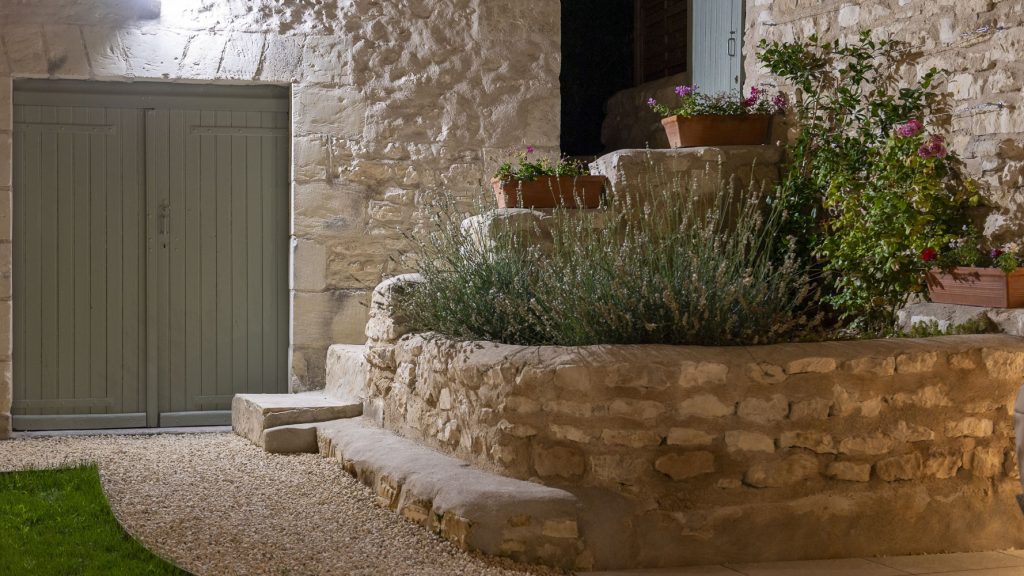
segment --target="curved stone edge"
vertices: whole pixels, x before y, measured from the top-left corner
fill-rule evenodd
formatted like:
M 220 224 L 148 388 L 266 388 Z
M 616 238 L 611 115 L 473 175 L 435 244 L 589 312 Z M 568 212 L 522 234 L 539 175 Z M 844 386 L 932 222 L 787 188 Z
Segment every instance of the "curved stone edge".
M 519 562 L 542 564 L 568 570 L 575 568 L 585 546 L 579 532 L 577 498 L 566 491 L 481 471 L 460 460 L 444 455 L 370 424 L 361 419 L 349 419 L 317 425 L 319 452 L 326 457 L 337 459 L 346 471 L 374 490 L 379 503 L 461 547 L 491 555 L 508 557 Z

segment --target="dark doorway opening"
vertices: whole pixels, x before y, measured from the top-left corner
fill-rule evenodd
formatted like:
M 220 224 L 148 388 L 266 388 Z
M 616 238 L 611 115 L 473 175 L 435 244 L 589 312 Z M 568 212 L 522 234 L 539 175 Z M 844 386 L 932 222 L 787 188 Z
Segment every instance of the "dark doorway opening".
M 635 77 L 634 64 L 634 30 L 635 0 L 561 0 L 562 21 L 561 104 L 561 135 L 560 142 L 562 153 L 571 156 L 595 156 L 605 151 L 601 139 L 601 128 L 605 115 L 605 103 L 613 94 L 634 84 Z

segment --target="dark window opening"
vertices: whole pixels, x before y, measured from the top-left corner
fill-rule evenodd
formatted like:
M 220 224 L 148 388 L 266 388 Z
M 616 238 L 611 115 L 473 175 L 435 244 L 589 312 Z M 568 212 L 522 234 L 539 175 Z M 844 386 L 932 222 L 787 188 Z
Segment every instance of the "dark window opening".
M 635 0 L 636 46 L 636 78 L 638 84 L 655 80 L 687 71 L 687 0 Z

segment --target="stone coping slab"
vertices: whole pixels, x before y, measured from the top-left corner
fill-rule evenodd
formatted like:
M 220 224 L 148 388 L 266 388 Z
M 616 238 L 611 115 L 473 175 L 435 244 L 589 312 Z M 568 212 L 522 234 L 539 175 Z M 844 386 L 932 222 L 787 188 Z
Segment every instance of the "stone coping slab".
M 362 402 L 358 400 L 346 400 L 330 397 L 323 391 L 294 394 L 239 394 L 234 397 L 232 403 L 232 428 L 234 432 L 248 439 L 259 446 L 263 446 L 263 432 L 268 429 L 288 425 L 312 423 L 357 416 L 362 413 Z
M 381 504 L 430 529 L 459 546 L 489 554 L 510 557 L 520 562 L 540 563 L 567 569 L 573 568 L 583 547 L 578 528 L 577 499 L 567 491 L 481 471 L 458 459 L 444 455 L 368 423 L 362 418 L 335 421 L 317 425 L 319 448 L 322 455 L 339 460 L 348 472 L 372 488 Z

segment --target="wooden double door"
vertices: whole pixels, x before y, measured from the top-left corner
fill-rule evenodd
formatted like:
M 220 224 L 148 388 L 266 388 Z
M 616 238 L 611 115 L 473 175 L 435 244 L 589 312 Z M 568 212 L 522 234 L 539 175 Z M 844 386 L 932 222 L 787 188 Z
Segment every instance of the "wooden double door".
M 147 427 L 228 424 L 231 397 L 238 392 L 286 392 L 288 339 L 289 145 L 287 91 L 276 87 L 217 87 L 143 83 L 28 81 L 15 83 L 13 161 L 13 425 L 16 430 Z

